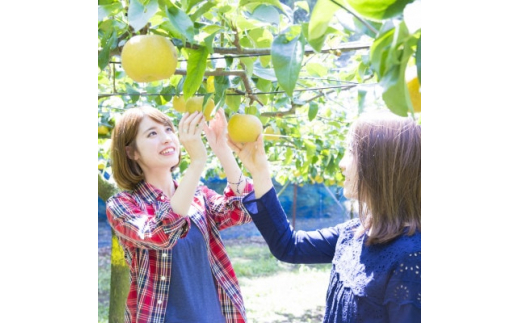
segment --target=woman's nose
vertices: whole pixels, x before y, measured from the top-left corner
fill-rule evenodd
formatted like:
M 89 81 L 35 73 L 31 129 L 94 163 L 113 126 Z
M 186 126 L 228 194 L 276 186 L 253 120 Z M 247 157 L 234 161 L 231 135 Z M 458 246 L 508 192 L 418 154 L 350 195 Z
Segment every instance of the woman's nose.
M 340 159 L 339 165 L 338 165 L 341 170 L 343 171 L 345 168 L 345 162 L 343 158 L 341 161 Z
M 172 135 L 165 133 L 163 135 L 163 141 L 164 143 L 168 143 L 172 141 L 173 139 L 172 140 Z

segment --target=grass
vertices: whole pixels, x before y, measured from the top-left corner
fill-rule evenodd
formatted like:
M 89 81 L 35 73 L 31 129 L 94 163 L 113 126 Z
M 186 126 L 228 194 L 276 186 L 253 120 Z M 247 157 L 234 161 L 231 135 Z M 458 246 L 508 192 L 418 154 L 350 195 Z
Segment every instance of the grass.
M 267 246 L 260 236 L 246 239 L 234 239 L 224 240 L 226 248 L 238 278 L 246 307 L 249 323 L 272 323 L 299 322 L 316 323 L 322 321 L 326 294 L 332 264 L 306 265 L 294 265 L 280 262 L 271 255 Z M 108 303 L 110 286 L 110 248 L 103 248 L 99 250 L 98 270 L 98 319 L 99 323 L 108 322 Z

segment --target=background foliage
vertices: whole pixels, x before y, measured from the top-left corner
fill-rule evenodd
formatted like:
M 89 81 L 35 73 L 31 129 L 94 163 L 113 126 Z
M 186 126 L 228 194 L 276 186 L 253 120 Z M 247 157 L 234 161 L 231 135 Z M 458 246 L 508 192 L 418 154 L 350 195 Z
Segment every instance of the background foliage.
M 236 112 L 258 115 L 265 127 L 270 126 L 280 131 L 280 141 L 265 141 L 275 178 L 279 182 L 339 184 L 343 179 L 336 168 L 344 153 L 344 140 L 350 125 L 361 112 L 371 109 L 388 108 L 398 115 L 414 115 L 405 81 L 406 74 L 411 71 L 420 77 L 420 29 L 413 17 L 418 15 L 420 1 L 396 1 L 400 5 L 385 7 L 395 1 L 382 1 L 377 18 L 364 16 L 353 9 L 347 0 L 292 1 L 220 0 L 184 0 L 180 1 L 158 0 L 98 0 L 98 111 L 99 169 L 110 174 L 109 148 L 110 133 L 118 116 L 127 108 L 142 104 L 151 104 L 171 116 L 176 124 L 181 115 L 172 108 L 172 96 L 184 95 L 185 99 L 195 95 L 212 95 L 217 107 L 223 107 L 228 117 Z M 136 83 L 126 75 L 120 64 L 120 52 L 126 41 L 136 34 L 157 34 L 170 38 L 179 51 L 179 63 L 176 73 L 168 80 L 146 83 Z M 225 176 L 211 153 L 205 177 Z M 178 171 L 181 175 L 190 161 L 185 158 Z M 358 4 L 356 8 L 362 13 L 368 9 Z

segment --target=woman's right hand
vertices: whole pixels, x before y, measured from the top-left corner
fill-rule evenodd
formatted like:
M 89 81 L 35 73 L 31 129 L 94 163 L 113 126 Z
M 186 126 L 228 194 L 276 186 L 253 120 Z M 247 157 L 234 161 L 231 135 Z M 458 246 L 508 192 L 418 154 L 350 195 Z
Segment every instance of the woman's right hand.
M 207 160 L 207 153 L 206 148 L 202 140 L 201 134 L 203 129 L 204 115 L 200 112 L 195 112 L 193 113 L 185 113 L 182 117 L 179 123 L 178 130 L 180 143 L 182 144 L 190 157 L 192 163 L 200 163 L 205 164 Z
M 260 198 L 270 190 L 273 186 L 269 169 L 269 163 L 265 151 L 262 134 L 260 134 L 255 142 L 245 143 L 241 143 L 233 142 L 228 134 L 228 144 L 233 151 L 234 151 L 252 176 L 255 194 L 256 198 Z
M 263 140 L 263 136 L 264 135 L 260 134 L 255 142 L 244 143 L 240 143 L 232 141 L 228 134 L 228 144 L 232 150 L 236 153 L 238 157 L 242 162 L 242 163 L 251 174 L 253 177 L 259 175 L 264 175 L 269 173 L 269 164 L 268 159 L 265 152 Z

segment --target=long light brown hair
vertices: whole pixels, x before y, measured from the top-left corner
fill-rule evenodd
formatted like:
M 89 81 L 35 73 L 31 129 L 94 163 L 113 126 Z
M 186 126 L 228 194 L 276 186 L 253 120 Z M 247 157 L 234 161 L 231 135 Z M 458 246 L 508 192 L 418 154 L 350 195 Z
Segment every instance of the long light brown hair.
M 364 115 L 355 122 L 351 131 L 350 145 L 353 153 L 357 169 L 357 191 L 359 203 L 359 217 L 363 226 L 357 231 L 358 235 L 370 229 L 370 234 L 367 240 L 367 244 L 385 243 L 400 235 L 407 227 L 409 235 L 421 230 L 421 127 L 411 117 L 400 117 L 389 112 L 380 112 Z
M 135 141 L 141 121 L 146 116 L 157 122 L 175 129 L 172 122 L 168 116 L 157 109 L 150 106 L 141 106 L 126 110 L 123 114 L 117 121 L 114 129 L 112 133 L 111 148 L 111 155 L 113 175 L 114 179 L 119 187 L 124 190 L 134 190 L 137 184 L 144 179 L 144 174 L 141 168 L 136 161 L 128 157 L 126 150 L 127 146 L 135 150 L 137 149 Z M 172 167 L 173 170 L 177 165 Z

